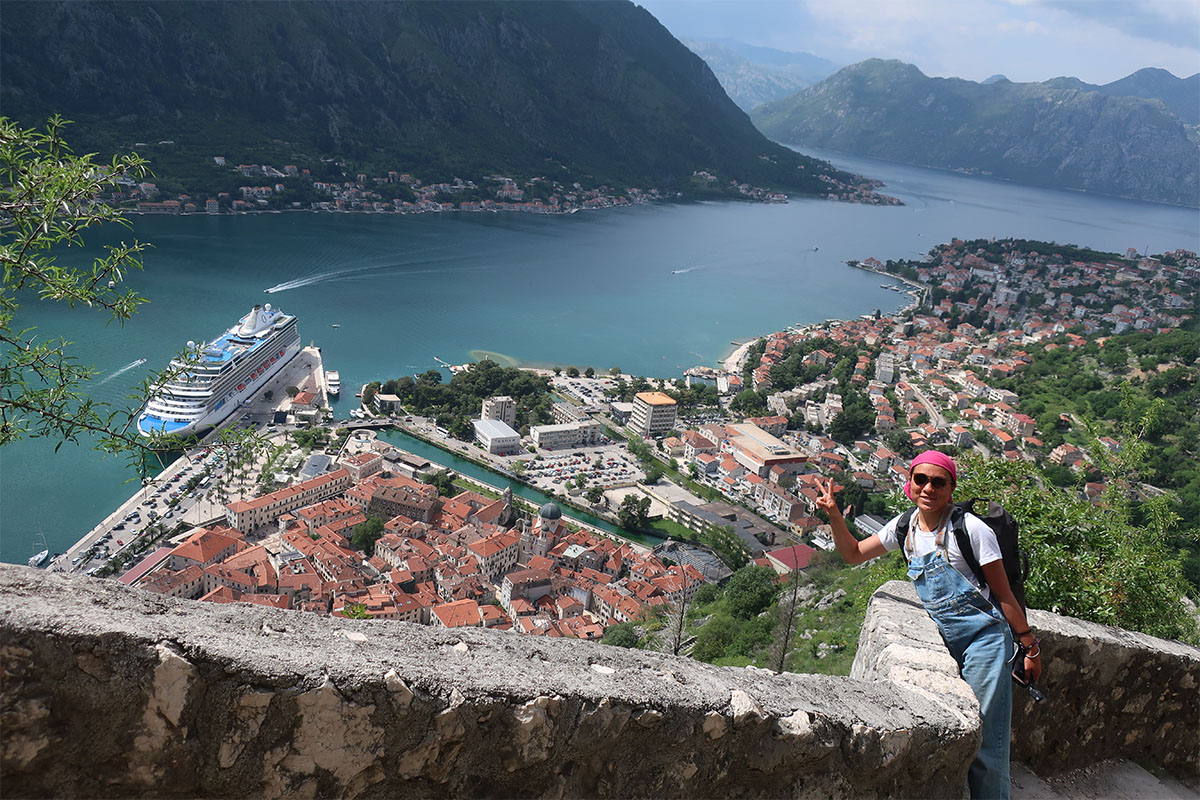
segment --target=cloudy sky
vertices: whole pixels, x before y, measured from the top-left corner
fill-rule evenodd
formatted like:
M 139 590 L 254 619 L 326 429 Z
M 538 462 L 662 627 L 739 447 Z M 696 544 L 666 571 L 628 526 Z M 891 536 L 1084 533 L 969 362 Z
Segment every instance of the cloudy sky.
M 915 64 L 927 75 L 981 80 L 998 73 L 1016 81 L 1038 81 L 1068 74 L 1094 84 L 1108 83 L 1146 66 L 1160 67 L 1184 78 L 1200 71 L 1200 0 L 633 0 L 648 10 L 677 37 L 703 39 L 728 38 L 766 47 L 810 53 L 845 65 L 871 57 L 892 58 Z

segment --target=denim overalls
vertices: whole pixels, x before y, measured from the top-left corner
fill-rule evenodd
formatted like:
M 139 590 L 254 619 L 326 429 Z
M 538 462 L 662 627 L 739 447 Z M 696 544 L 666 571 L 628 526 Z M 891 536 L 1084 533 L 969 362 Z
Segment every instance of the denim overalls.
M 968 789 L 972 798 L 1010 798 L 1010 739 L 1012 692 L 1009 661 L 1015 650 L 1010 628 L 1000 611 L 948 561 L 945 542 L 950 523 L 946 520 L 939 530 L 934 551 L 920 556 L 911 555 L 914 519 L 904 546 L 905 555 L 909 557 L 908 574 L 924 607 L 939 629 L 951 654 L 959 665 L 962 678 L 971 686 L 980 704 L 982 739 L 981 747 L 968 772 Z

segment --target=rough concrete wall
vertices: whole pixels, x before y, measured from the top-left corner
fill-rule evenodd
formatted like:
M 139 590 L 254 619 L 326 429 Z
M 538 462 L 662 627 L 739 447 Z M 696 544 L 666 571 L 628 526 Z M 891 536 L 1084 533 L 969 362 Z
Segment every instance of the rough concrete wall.
M 1181 775 L 1200 775 L 1200 650 L 1175 642 L 1031 609 L 1028 615 L 1045 652 L 1042 684 L 1048 700 L 1034 704 L 1024 690 L 1018 689 L 1014 703 L 1012 757 L 1044 775 L 1116 758 L 1155 763 Z M 969 687 L 958 678 L 957 668 L 909 583 L 896 580 L 881 587 L 872 598 L 860 637 L 852 677 L 897 682 L 934 697 L 958 694 L 974 706 Z
M 8 565 L 0 566 L 0 712 L 3 794 L 14 797 L 831 797 L 958 797 L 977 740 L 971 700 L 893 683 L 715 667 L 651 653 L 480 630 L 447 631 L 402 623 L 339 620 L 242 604 L 221 605 L 172 600 L 107 581 L 73 579 Z

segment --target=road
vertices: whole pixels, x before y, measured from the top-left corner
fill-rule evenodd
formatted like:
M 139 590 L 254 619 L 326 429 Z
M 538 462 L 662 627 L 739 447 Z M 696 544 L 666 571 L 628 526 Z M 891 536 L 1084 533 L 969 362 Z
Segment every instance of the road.
M 949 423 L 933 403 L 925 396 L 917 385 L 910 383 L 917 400 L 921 403 L 930 419 L 936 427 L 945 429 L 949 427 Z

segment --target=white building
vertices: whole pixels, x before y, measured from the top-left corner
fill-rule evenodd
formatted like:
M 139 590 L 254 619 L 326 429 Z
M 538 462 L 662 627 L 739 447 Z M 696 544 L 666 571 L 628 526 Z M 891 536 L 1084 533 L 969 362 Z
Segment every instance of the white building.
M 532 426 L 529 433 L 536 448 L 551 450 L 597 444 L 602 433 L 602 427 L 599 422 L 588 420 L 587 421 L 563 424 Z
M 518 452 L 520 448 L 520 434 L 507 424 L 499 419 L 472 420 L 476 440 L 484 450 L 492 454 L 508 455 Z
M 508 396 L 497 396 L 484 399 L 482 405 L 481 416 L 482 420 L 498 420 L 511 428 L 515 426 L 516 412 L 516 405 L 514 399 Z
M 895 383 L 898 377 L 898 370 L 895 358 L 891 353 L 883 353 L 876 359 L 875 368 L 875 373 L 876 379 L 884 383 L 889 384 Z

